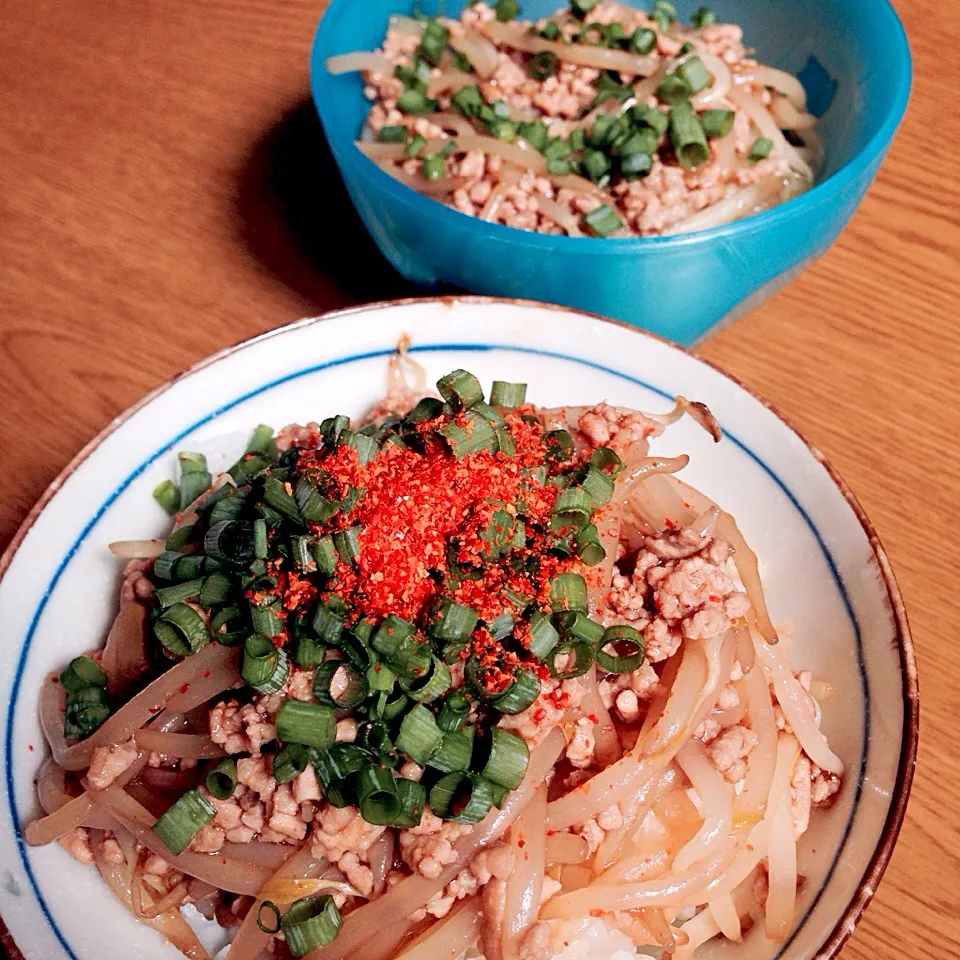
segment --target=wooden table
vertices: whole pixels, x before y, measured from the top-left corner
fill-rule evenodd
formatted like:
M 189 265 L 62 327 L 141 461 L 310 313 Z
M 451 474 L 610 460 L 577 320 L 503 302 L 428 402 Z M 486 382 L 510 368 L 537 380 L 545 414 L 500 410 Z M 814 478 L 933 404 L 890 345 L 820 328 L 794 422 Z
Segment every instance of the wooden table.
M 357 302 L 413 293 L 379 258 L 340 190 L 318 188 L 331 165 L 307 93 L 307 56 L 322 0 L 5 0 L 0 54 L 0 549 L 6 544 L 36 498 L 82 445 L 123 409 L 173 373 L 223 346 L 296 318 Z M 823 260 L 759 310 L 700 350 L 775 403 L 829 456 L 861 500 L 890 553 L 910 614 L 920 663 L 924 722 L 919 768 L 902 837 L 879 893 L 843 954 L 849 960 L 960 956 L 960 826 L 955 784 L 960 768 L 953 734 L 960 710 L 960 648 L 955 629 L 960 418 L 956 382 L 960 352 L 960 222 L 956 139 L 942 123 L 960 82 L 960 7 L 931 0 L 898 0 L 914 53 L 917 80 L 910 112 L 878 181 L 838 243 Z

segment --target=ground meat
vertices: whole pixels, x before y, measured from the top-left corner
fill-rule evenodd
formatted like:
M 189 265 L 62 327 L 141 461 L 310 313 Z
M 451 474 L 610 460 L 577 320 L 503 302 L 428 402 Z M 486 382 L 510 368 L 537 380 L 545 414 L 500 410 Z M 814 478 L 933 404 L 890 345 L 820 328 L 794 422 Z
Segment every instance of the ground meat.
M 587 841 L 589 856 L 595 853 L 605 836 L 605 831 L 599 825 L 596 819 L 591 818 L 584 823 L 580 830 L 580 835 Z
M 93 863 L 93 854 L 88 831 L 84 828 L 77 827 L 60 837 L 58 841 L 63 848 L 75 859 L 82 864 L 89 865 Z
M 264 800 L 271 798 L 278 787 L 272 773 L 272 760 L 267 757 L 251 757 L 238 760 L 236 764 L 238 782 L 254 791 Z
M 633 572 L 627 578 L 616 565 L 608 601 L 614 614 L 643 632 L 647 660 L 659 662 L 673 655 L 685 640 L 708 639 L 723 635 L 734 621 L 744 616 L 749 610 L 749 601 L 721 567 L 730 554 L 728 543 L 718 538 L 701 536 L 694 528 L 682 528 L 676 532 L 657 538 L 649 538 L 637 557 Z M 625 697 L 624 709 L 631 710 L 633 704 Z
M 551 924 L 547 921 L 541 921 L 534 924 L 525 936 L 520 947 L 519 954 L 521 960 L 550 960 L 554 955 L 551 943 Z
M 121 600 L 126 599 L 147 600 L 153 595 L 155 587 L 147 575 L 152 568 L 153 561 L 149 559 L 132 559 L 125 565 L 123 573 L 124 577 L 120 593 Z
M 632 722 L 639 718 L 640 712 L 640 703 L 653 697 L 658 691 L 659 677 L 649 663 L 645 662 L 642 666 L 626 674 L 614 675 L 599 682 L 600 695 L 608 710 L 615 706 L 617 711 L 625 721 Z
M 275 438 L 277 450 L 282 453 L 294 446 L 301 446 L 309 448 L 315 448 L 321 443 L 320 425 L 312 421 L 305 425 L 290 424 L 279 430 Z
M 282 836 L 294 841 L 301 841 L 306 835 L 307 826 L 299 816 L 299 804 L 295 798 L 291 784 L 286 783 L 276 787 L 276 791 L 273 797 L 272 811 L 267 825 L 269 829 Z
M 322 796 L 313 765 L 308 763 L 304 770 L 293 782 L 293 792 L 297 803 L 301 804 L 307 801 L 319 800 Z
M 600 828 L 607 832 L 618 829 L 623 826 L 624 820 L 620 809 L 618 805 L 614 804 L 602 812 L 597 818 L 597 823 Z
M 442 820 L 433 814 L 429 807 L 425 807 L 419 826 L 399 831 L 399 848 L 404 861 L 412 868 L 424 876 L 433 879 L 440 875 L 444 867 L 456 861 L 456 853 L 453 845 L 462 836 L 470 831 L 470 826 Z
M 732 783 L 740 781 L 746 775 L 746 763 L 744 759 L 758 742 L 758 736 L 747 727 L 738 725 L 725 729 L 709 746 L 707 752 L 714 766 Z
M 809 759 L 805 754 L 801 753 L 795 766 L 791 780 L 791 808 L 794 821 L 794 832 L 797 839 L 805 832 L 809 824 L 811 805 L 811 764 Z
M 515 853 L 510 847 L 504 844 L 498 844 L 488 849 L 480 851 L 466 867 L 441 891 L 432 897 L 424 907 L 414 912 L 409 919 L 417 922 L 429 915 L 439 919 L 447 915 L 457 900 L 474 896 L 494 877 L 504 880 L 508 878 L 513 870 L 516 862 Z
M 592 764 L 596 747 L 595 730 L 596 722 L 588 717 L 583 717 L 576 721 L 573 736 L 566 750 L 566 757 L 573 767 L 584 770 Z
M 525 710 L 515 715 L 504 715 L 499 722 L 500 727 L 515 733 L 532 745 L 543 739 L 560 721 L 568 709 L 578 707 L 583 697 L 583 689 L 579 684 L 573 681 L 560 682 L 552 678 L 541 682 L 540 692 L 535 702 Z
M 237 701 L 227 701 L 214 706 L 210 713 L 210 738 L 229 754 L 250 753 L 258 756 L 264 743 L 274 740 L 276 736 L 276 729 L 269 715 L 259 709 L 253 704 L 240 705 Z
M 104 859 L 110 864 L 119 865 L 125 863 L 125 857 L 119 843 L 113 835 L 106 835 L 103 841 L 102 850 Z
M 336 741 L 346 743 L 353 743 L 356 739 L 358 728 L 358 724 L 356 720 L 348 717 L 337 721 L 336 728 Z
M 638 440 L 659 436 L 664 428 L 660 422 L 652 419 L 639 412 L 602 403 L 588 409 L 579 416 L 578 429 L 582 436 L 594 447 L 609 446 L 621 452 Z
M 324 805 L 315 819 L 311 835 L 312 850 L 316 856 L 323 856 L 336 863 L 340 861 L 346 853 L 355 853 L 360 859 L 365 861 L 370 847 L 384 831 L 387 827 L 370 824 L 361 817 L 357 808 L 349 806 L 341 808 Z
M 110 785 L 133 764 L 137 757 L 138 751 L 133 739 L 125 743 L 95 748 L 86 778 L 94 789 L 104 789 Z

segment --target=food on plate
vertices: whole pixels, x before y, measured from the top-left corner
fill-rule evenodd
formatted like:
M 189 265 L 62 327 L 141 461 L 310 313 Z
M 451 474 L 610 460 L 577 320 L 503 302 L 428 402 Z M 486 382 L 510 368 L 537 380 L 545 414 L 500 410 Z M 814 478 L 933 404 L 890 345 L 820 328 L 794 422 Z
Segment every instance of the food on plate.
M 326 68 L 334 73 L 362 71 L 371 108 L 357 148 L 398 181 L 467 215 L 521 229 L 574 236 L 637 237 L 684 233 L 725 224 L 784 202 L 808 189 L 820 164 L 822 146 L 800 82 L 793 75 L 758 62 L 744 43 L 741 26 L 719 22 L 713 9 L 699 7 L 689 25 L 680 22 L 672 3 L 658 0 L 648 13 L 610 0 L 570 0 L 569 8 L 536 22 L 520 21 L 517 0 L 467 5 L 459 19 L 391 16 L 382 48 L 373 52 L 355 52 L 329 58 Z
M 154 497 L 175 518 L 168 538 L 110 544 L 126 563 L 116 617 L 101 649 L 76 658 L 43 686 L 40 719 L 51 750 L 37 781 L 43 816 L 25 828 L 30 845 L 59 841 L 79 861 L 93 865 L 128 910 L 195 960 L 209 957 L 181 908 L 233 929 L 227 960 L 252 960 L 264 951 L 325 960 L 482 956 L 504 960 L 631 956 L 637 947 L 659 946 L 682 958 L 716 936 L 737 940 L 751 923 L 782 940 L 793 927 L 798 884 L 795 843 L 840 787 L 843 767 L 819 728 L 820 706 L 830 687 L 793 668 L 768 615 L 755 558 L 731 515 L 674 476 L 689 460 L 653 455 L 649 445 L 680 417 L 690 416 L 718 441 L 722 433 L 706 406 L 679 398 L 667 414 L 646 413 L 605 404 L 546 409 L 527 401 L 525 384 L 495 381 L 488 396 L 471 373 L 455 369 L 428 395 L 420 368 L 402 351 L 391 359 L 388 395 L 359 423 L 341 415 L 280 430 L 257 426 L 247 450 L 230 470 L 214 478 L 201 453 L 179 453 L 180 479 L 159 484 Z

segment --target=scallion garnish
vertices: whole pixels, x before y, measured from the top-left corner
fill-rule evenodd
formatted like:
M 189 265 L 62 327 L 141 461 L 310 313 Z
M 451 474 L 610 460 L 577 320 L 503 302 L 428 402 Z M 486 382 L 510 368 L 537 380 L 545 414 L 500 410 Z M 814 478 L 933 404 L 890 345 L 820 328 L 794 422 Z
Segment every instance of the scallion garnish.
M 192 788 L 179 797 L 174 803 L 152 826 L 153 832 L 173 854 L 178 855 L 182 853 L 201 829 L 213 820 L 216 811 L 210 803 L 196 788 Z
M 396 740 L 396 748 L 420 766 L 426 766 L 439 749 L 444 735 L 437 725 L 435 716 L 428 708 L 421 704 L 416 704 L 403 718 Z
M 179 488 L 172 480 L 166 479 L 156 486 L 153 491 L 153 497 L 162 508 L 170 515 L 175 515 L 179 512 L 181 496 Z
M 240 673 L 243 679 L 258 692 L 267 694 L 278 692 L 286 681 L 289 671 L 288 661 L 285 651 L 277 648 L 266 638 L 259 634 L 251 634 L 245 641 Z
M 231 757 L 224 757 L 211 766 L 205 777 L 204 784 L 208 792 L 218 800 L 224 801 L 232 797 L 238 782 L 235 758 Z
M 773 140 L 762 137 L 755 140 L 748 154 L 747 159 L 749 163 L 754 164 L 768 157 L 772 151 L 773 147 Z
M 510 732 L 495 727 L 490 730 L 489 742 L 486 746 L 486 759 L 480 772 L 485 779 L 511 790 L 516 789 L 523 780 L 529 759 L 529 749 L 525 741 Z
M 614 625 L 604 631 L 596 653 L 596 659 L 598 666 L 610 673 L 619 674 L 632 672 L 642 665 L 645 653 L 644 646 L 640 633 L 634 628 L 627 625 Z
M 295 901 L 282 919 L 281 928 L 288 948 L 295 957 L 301 957 L 331 943 L 337 936 L 342 925 L 342 918 L 332 897 L 328 895 L 315 895 Z

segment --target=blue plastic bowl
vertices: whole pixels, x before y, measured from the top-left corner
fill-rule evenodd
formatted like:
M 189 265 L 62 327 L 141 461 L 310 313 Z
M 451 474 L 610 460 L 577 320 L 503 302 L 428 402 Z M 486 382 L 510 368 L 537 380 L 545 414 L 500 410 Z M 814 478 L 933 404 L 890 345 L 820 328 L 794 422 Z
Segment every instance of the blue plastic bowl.
M 476 220 L 400 185 L 354 147 L 368 109 L 358 74 L 332 76 L 324 66 L 328 56 L 380 46 L 390 13 L 412 13 L 415 0 L 332 0 L 317 30 L 311 61 L 312 92 L 329 144 L 356 209 L 384 255 L 402 275 L 428 289 L 447 284 L 474 293 L 541 300 L 566 305 L 618 319 L 688 345 L 758 305 L 827 250 L 851 216 L 875 176 L 905 110 L 910 88 L 911 60 L 904 31 L 888 0 L 781 0 L 759 4 L 756 0 L 713 0 L 720 19 L 744 26 L 745 41 L 756 48 L 758 59 L 798 74 L 806 87 L 811 111 L 821 116 L 820 129 L 826 145 L 826 165 L 815 188 L 788 203 L 729 225 L 679 237 L 608 240 L 537 234 Z M 520 0 L 523 18 L 542 17 L 565 5 L 565 0 Z M 676 2 L 681 17 L 687 18 L 700 0 Z M 465 4 L 459 0 L 446 0 L 445 13 L 456 17 Z M 436 12 L 436 0 L 424 0 L 419 9 Z

